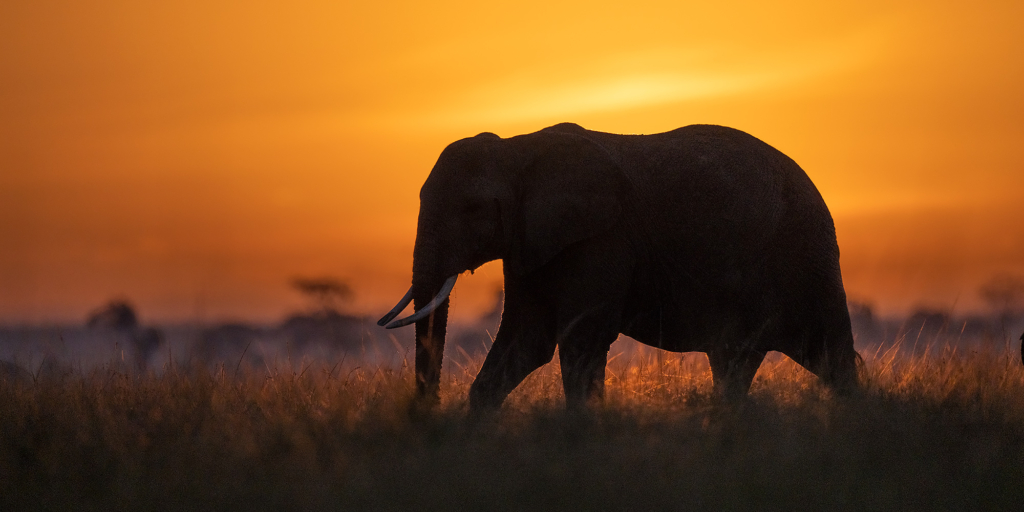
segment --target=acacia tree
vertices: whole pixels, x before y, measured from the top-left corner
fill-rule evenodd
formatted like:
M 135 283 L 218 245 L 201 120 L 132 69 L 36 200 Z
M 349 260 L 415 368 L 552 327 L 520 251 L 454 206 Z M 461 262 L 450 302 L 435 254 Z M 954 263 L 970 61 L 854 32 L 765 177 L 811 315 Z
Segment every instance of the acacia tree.
M 125 299 L 114 299 L 104 306 L 91 312 L 85 324 L 91 329 L 113 329 L 123 334 L 134 349 L 137 370 L 147 371 L 149 360 L 164 342 L 164 337 L 161 331 L 152 327 L 143 328 L 138 321 L 138 316 L 133 305 Z
M 86 323 L 89 328 L 114 329 L 124 331 L 135 330 L 138 326 L 138 318 L 134 308 L 127 300 L 121 299 L 114 299 L 104 306 L 93 311 L 89 316 Z
M 297 277 L 292 279 L 291 284 L 300 293 L 309 298 L 314 305 L 315 314 L 326 316 L 339 313 L 343 304 L 351 302 L 354 294 L 350 286 L 345 282 L 339 279 L 331 277 L 305 278 Z
M 979 294 L 998 315 L 1004 338 L 1008 336 L 1007 326 L 1015 317 L 1019 315 L 1024 305 L 1024 277 L 1011 274 L 996 274 L 979 288 Z M 1021 352 L 1024 354 L 1024 347 Z

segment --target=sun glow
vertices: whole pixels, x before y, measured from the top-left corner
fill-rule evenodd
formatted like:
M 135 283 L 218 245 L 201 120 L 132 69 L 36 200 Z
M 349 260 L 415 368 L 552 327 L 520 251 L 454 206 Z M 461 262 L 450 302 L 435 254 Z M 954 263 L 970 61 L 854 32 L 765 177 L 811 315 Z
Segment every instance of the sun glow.
M 712 3 L 646 2 L 435 2 L 248 4 L 191 0 L 170 4 L 57 0 L 50 2 L 0 2 L 0 222 L 0 322 L 75 320 L 116 294 L 131 297 L 145 314 L 161 320 L 188 320 L 201 308 L 210 318 L 276 319 L 298 303 L 287 284 L 294 275 L 334 275 L 351 280 L 357 311 L 386 310 L 408 285 L 420 185 L 445 144 L 486 130 L 508 137 L 565 121 L 612 133 L 656 133 L 695 123 L 723 124 L 744 130 L 779 148 L 807 170 L 837 218 L 848 286 L 859 297 L 879 296 L 878 303 L 907 308 L 916 294 L 970 305 L 969 296 L 984 276 L 999 272 L 1024 273 L 1024 231 L 1009 207 L 1024 187 L 1024 154 L 1018 149 L 1024 130 L 1024 68 L 1016 64 L 1024 47 L 1020 2 L 761 2 L 733 0 Z M 984 250 L 961 251 L 953 237 L 917 237 L 903 232 L 931 218 L 968 218 L 986 229 L 956 224 L 958 232 L 993 233 L 994 242 L 965 237 Z M 460 282 L 455 292 L 460 302 L 488 301 L 502 274 L 496 268 Z M 961 255 L 912 280 L 900 269 L 937 253 Z M 453 308 L 454 315 L 472 314 L 490 306 Z M 922 240 L 895 249 L 882 240 Z
M 465 107 L 430 115 L 428 122 L 458 126 L 477 124 L 505 124 L 560 119 L 571 119 L 582 114 L 601 113 L 729 94 L 753 87 L 763 80 L 759 77 L 663 76 L 649 75 L 645 76 L 615 77 L 590 83 L 570 84 L 553 87 L 529 87 L 515 88 L 508 85 L 497 86 L 480 96 L 508 99 L 503 103 L 492 101 L 478 107 Z
M 456 97 L 425 112 L 405 111 L 387 117 L 391 122 L 443 127 L 520 125 L 528 123 L 555 123 L 588 115 L 633 111 L 650 107 L 719 98 L 805 88 L 808 82 L 855 71 L 879 57 L 892 29 L 887 23 L 875 22 L 844 35 L 788 48 L 767 48 L 755 53 L 725 46 L 713 48 L 664 48 L 607 55 L 589 62 L 577 63 L 569 70 L 545 66 L 543 61 L 525 65 L 488 83 L 462 85 Z

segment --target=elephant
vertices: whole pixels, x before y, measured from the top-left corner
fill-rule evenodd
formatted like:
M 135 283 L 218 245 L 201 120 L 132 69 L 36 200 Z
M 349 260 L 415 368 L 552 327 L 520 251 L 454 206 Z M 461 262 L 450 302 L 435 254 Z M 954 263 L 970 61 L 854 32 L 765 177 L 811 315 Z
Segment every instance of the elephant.
M 469 391 L 469 407 L 474 411 L 494 409 L 533 371 L 552 360 L 557 347 L 566 404 L 570 409 L 602 399 L 608 350 L 620 333 L 669 352 L 706 352 L 712 373 L 714 395 L 731 400 L 745 397 L 767 351 L 780 351 L 819 377 L 825 385 L 843 395 L 858 389 L 857 362 L 833 221 L 825 202 L 806 173 L 783 153 L 743 131 L 715 125 L 693 125 L 653 135 L 621 135 L 588 130 L 565 122 L 533 133 L 504 138 L 488 132 L 457 141 L 445 148 L 422 186 L 410 290 L 378 324 L 391 329 L 415 323 L 415 369 L 417 402 L 437 403 L 450 293 L 459 274 L 496 259 L 503 260 L 505 301 L 498 332 Z M 392 321 L 412 300 L 416 313 L 406 318 Z

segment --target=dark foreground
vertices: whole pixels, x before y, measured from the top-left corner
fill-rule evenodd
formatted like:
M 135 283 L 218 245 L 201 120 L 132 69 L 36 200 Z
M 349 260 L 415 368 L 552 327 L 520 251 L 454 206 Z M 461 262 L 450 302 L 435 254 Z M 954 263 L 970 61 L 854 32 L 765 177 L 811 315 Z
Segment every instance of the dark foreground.
M 433 416 L 410 416 L 408 407 L 412 386 L 408 370 L 307 368 L 300 374 L 169 369 L 161 376 L 139 376 L 111 370 L 31 381 L 0 381 L 0 510 L 135 510 L 158 509 L 248 510 L 648 510 L 1017 510 L 1024 501 L 1024 369 L 1009 355 L 956 355 L 903 358 L 881 354 L 867 359 L 864 395 L 841 400 L 820 389 L 809 375 L 779 357 L 764 364 L 747 403 L 726 407 L 712 402 L 707 365 L 694 356 L 615 360 L 609 365 L 607 401 L 588 414 L 563 413 L 557 368 L 545 368 L 516 391 L 499 415 L 475 420 L 465 417 L 465 394 L 475 368 L 462 368 L 446 376 L 444 403 Z

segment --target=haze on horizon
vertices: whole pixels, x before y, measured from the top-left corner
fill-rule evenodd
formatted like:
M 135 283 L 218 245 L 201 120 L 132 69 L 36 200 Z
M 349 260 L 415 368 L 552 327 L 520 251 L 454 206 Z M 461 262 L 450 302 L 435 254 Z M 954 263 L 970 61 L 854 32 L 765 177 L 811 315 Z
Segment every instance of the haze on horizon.
M 337 276 L 355 289 L 354 312 L 385 311 L 408 287 L 420 184 L 447 143 L 487 130 L 508 137 L 565 121 L 615 133 L 656 133 L 699 122 L 741 128 L 784 152 L 806 169 L 831 208 L 837 227 L 848 296 L 896 313 L 919 305 L 979 309 L 978 286 L 998 273 L 1024 275 L 1024 225 L 1019 204 L 1024 188 L 1024 59 L 1024 6 L 1018 2 L 777 2 L 729 1 L 687 6 L 676 2 L 498 2 L 458 2 L 362 4 L 187 1 L 164 5 L 105 0 L 90 2 L 16 0 L 0 4 L 0 224 L 0 324 L 77 321 L 113 296 L 129 297 L 149 321 L 274 320 L 303 305 L 287 284 L 294 276 Z M 501 277 L 500 264 L 489 264 L 458 285 L 452 314 L 467 317 L 486 310 Z

